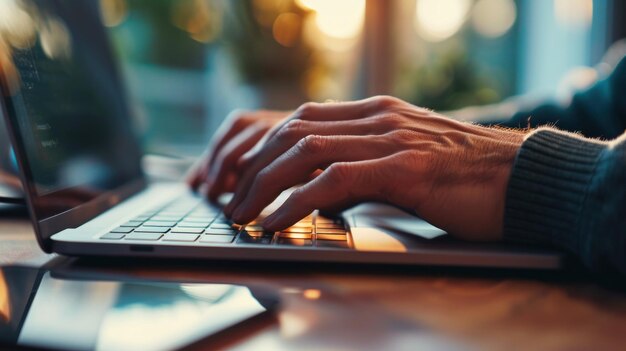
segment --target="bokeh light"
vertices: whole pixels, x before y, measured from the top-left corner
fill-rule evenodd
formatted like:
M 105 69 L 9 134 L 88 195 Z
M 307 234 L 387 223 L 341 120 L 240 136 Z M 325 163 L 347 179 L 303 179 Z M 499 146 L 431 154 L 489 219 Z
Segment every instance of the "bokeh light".
M 286 47 L 293 47 L 298 41 L 301 35 L 302 19 L 298 14 L 287 12 L 279 15 L 274 22 L 272 28 L 274 39 L 280 44 Z
M 70 59 L 72 52 L 72 40 L 69 31 L 64 23 L 59 19 L 51 18 L 40 24 L 39 36 L 42 48 L 46 56 L 51 59 Z
M 126 18 L 128 14 L 128 6 L 126 0 L 100 0 L 101 16 L 102 16 L 103 24 L 108 27 L 114 27 L 120 25 Z
M 320 31 L 329 37 L 341 39 L 348 39 L 357 37 L 362 30 L 365 14 L 365 0 L 298 0 L 297 2 L 301 7 L 311 10 L 315 12 L 315 22 Z
M 517 11 L 515 3 L 513 0 L 478 0 L 475 4 L 472 13 L 472 25 L 477 32 L 483 36 L 491 38 L 496 38 L 501 36 L 508 32 L 515 22 L 517 15 Z
M 459 31 L 459 30 L 465 22 L 472 4 L 471 0 L 417 0 L 415 18 L 414 24 L 417 31 L 423 39 L 433 42 L 442 41 L 449 38 Z
M 180 0 L 173 3 L 172 14 L 172 23 L 177 27 L 187 32 L 192 39 L 198 42 L 205 43 L 210 43 L 220 34 L 222 23 L 222 12 L 216 6 L 212 6 L 210 2 L 203 0 Z
M 36 39 L 36 24 L 32 16 L 26 10 L 27 2 L 18 2 L 14 0 L 2 0 L 0 3 L 0 36 L 10 45 L 15 48 L 24 49 L 31 47 L 34 43 Z
M 563 25 L 577 27 L 588 27 L 591 23 L 593 15 L 593 0 L 554 0 L 554 9 L 557 20 Z

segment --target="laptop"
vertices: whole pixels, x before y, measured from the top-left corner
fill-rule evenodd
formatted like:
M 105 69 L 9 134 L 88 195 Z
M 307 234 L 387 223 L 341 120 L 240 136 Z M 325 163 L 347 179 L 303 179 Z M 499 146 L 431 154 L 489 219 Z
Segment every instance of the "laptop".
M 148 182 L 141 169 L 142 152 L 133 126 L 135 119 L 126 96 L 124 84 L 99 14 L 98 1 L 41 0 L 15 3 L 20 20 L 1 23 L 0 73 L 3 111 L 17 156 L 27 201 L 39 244 L 44 251 L 73 256 L 188 258 L 225 260 L 331 262 L 549 269 L 560 268 L 564 259 L 559 252 L 531 247 L 460 242 L 422 220 L 392 207 L 375 204 L 364 204 L 344 213 L 339 218 L 325 218 L 316 211 L 292 227 L 280 232 L 264 232 L 256 222 L 239 225 L 230 222 L 222 214 L 219 207 L 209 203 L 182 184 Z M 271 205 L 264 213 L 273 211 Z
M 0 306 L 0 349 L 5 350 L 166 350 L 219 348 L 219 340 L 244 337 L 255 330 L 252 323 L 271 322 L 281 304 L 279 291 L 270 287 L 233 282 L 193 280 L 174 281 L 137 278 L 87 271 L 75 271 L 64 268 L 51 270 L 40 268 L 13 266 L 2 266 L 0 270 L 0 293 L 4 297 Z

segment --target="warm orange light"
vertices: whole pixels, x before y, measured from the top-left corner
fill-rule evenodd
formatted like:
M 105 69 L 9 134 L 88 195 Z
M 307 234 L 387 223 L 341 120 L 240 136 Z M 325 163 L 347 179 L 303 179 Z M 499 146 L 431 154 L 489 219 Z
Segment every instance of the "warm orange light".
M 7 283 L 3 272 L 0 268 L 0 320 L 6 322 L 10 321 L 11 317 L 11 313 L 10 298 Z
M 273 35 L 275 40 L 280 44 L 286 47 L 291 47 L 296 44 L 301 32 L 302 21 L 300 16 L 294 13 L 283 13 L 277 17 L 273 24 L 272 29 Z
M 203 43 L 208 43 L 214 40 L 219 34 L 222 26 L 220 8 L 213 6 L 207 1 L 201 0 L 187 0 L 185 1 L 179 1 L 175 2 L 172 12 L 172 23 L 177 27 L 189 33 L 189 36 L 194 40 Z
M 321 291 L 316 289 L 306 289 L 305 291 L 304 289 L 303 296 L 307 299 L 312 300 L 316 300 L 320 298 L 321 296 Z
M 341 39 L 348 39 L 357 37 L 362 30 L 365 13 L 365 0 L 298 0 L 297 2 L 301 7 L 315 11 L 315 22 L 320 31 L 329 37 Z

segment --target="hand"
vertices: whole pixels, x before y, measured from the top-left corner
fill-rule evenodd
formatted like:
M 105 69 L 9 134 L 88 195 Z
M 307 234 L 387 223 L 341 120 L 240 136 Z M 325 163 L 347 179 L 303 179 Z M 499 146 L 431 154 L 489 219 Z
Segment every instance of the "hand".
M 224 209 L 225 213 L 238 223 L 245 223 L 253 219 L 284 190 L 303 182 L 276 212 L 266 218 L 263 224 L 266 229 L 274 231 L 288 227 L 314 210 L 339 211 L 364 201 L 384 202 L 412 211 L 431 223 L 458 237 L 475 240 L 496 240 L 501 237 L 506 187 L 515 156 L 525 135 L 516 131 L 484 127 L 458 122 L 391 97 L 375 97 L 355 102 L 319 104 L 311 103 L 305 104 L 263 137 L 239 162 L 240 176 L 233 199 Z
M 215 134 L 207 150 L 191 168 L 187 175 L 187 182 L 194 191 L 200 188 L 206 197 L 215 202 L 221 193 L 232 192 L 238 180 L 237 163 L 240 157 L 248 151 L 273 127 L 288 116 L 290 112 L 270 111 L 247 111 L 235 110 L 227 117 Z

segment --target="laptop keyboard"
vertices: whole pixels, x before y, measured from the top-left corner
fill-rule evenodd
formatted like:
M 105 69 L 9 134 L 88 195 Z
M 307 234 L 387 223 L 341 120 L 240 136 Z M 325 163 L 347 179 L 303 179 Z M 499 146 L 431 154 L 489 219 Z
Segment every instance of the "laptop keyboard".
M 340 219 L 327 218 L 320 215 L 317 210 L 291 227 L 279 232 L 270 232 L 264 231 L 260 224 L 266 214 L 262 214 L 254 221 L 245 225 L 236 224 L 228 220 L 223 214 L 220 209 L 195 196 L 185 196 L 161 208 L 145 212 L 105 234 L 100 239 L 112 241 L 135 240 L 151 242 L 178 242 L 225 245 L 259 245 L 266 246 L 271 245 L 297 247 L 314 247 L 336 249 L 347 249 L 351 248 L 349 233 L 344 222 Z

